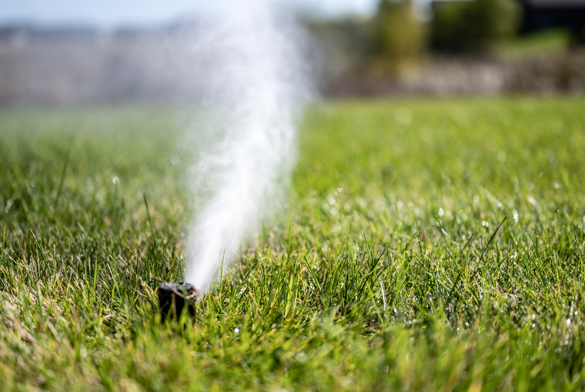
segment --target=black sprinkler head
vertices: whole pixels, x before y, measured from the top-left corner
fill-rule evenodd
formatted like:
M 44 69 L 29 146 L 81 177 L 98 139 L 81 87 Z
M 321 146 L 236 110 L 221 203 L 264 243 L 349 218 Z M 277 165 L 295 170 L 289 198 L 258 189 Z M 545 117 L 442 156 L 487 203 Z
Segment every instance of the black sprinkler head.
M 166 283 L 160 286 L 157 290 L 158 300 L 162 323 L 169 317 L 170 317 L 176 320 L 180 317 L 185 308 L 187 313 L 192 317 L 195 316 L 195 305 L 200 293 L 192 284 L 181 281 L 177 283 Z

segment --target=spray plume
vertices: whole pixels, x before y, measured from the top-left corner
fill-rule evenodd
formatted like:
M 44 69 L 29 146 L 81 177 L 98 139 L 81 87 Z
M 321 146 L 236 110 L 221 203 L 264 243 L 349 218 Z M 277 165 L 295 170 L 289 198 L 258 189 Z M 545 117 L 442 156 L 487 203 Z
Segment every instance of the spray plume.
M 186 280 L 203 290 L 208 290 L 218 270 L 233 259 L 246 236 L 255 229 L 287 188 L 295 152 L 295 121 L 309 90 L 299 45 L 301 35 L 289 13 L 279 13 L 278 3 L 270 0 L 224 1 L 203 29 L 198 30 L 193 53 L 206 69 L 199 82 L 203 105 L 201 119 L 192 128 L 190 138 L 198 159 L 189 172 L 196 213 L 195 221 L 189 236 Z

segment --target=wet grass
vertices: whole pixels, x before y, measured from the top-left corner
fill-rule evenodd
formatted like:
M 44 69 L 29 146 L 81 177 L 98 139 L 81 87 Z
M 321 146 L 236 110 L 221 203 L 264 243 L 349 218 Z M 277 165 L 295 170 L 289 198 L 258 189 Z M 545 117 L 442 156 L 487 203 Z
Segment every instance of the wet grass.
M 185 234 L 192 214 L 182 184 L 182 171 L 189 161 L 189 153 L 176 130 L 190 116 L 177 116 L 170 111 L 142 109 L 44 110 L 1 111 L 0 116 L 0 381 L 3 390 L 384 390 L 582 390 L 585 385 L 585 340 L 583 271 L 585 259 L 585 102 L 581 99 L 518 99 L 374 102 L 325 104 L 312 109 L 303 124 L 291 198 L 285 203 L 285 217 L 268 225 L 242 249 L 241 257 L 199 304 L 196 325 L 160 325 L 154 289 L 162 282 L 181 278 Z

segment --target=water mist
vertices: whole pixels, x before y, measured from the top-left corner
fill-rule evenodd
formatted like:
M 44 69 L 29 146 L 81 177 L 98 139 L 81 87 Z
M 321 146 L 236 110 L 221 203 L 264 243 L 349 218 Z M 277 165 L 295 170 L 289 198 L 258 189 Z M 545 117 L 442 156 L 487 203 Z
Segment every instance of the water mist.
M 218 9 L 194 38 L 192 53 L 206 71 L 197 75 L 202 104 L 197 109 L 198 120 L 193 126 L 187 139 L 196 159 L 189 171 L 189 187 L 194 198 L 195 218 L 188 240 L 186 280 L 202 290 L 208 290 L 221 266 L 226 267 L 237 254 L 241 244 L 278 205 L 287 189 L 295 153 L 296 120 L 309 91 L 300 43 L 302 35 L 294 23 L 294 18 L 290 12 L 283 12 L 282 5 L 273 0 L 221 1 Z

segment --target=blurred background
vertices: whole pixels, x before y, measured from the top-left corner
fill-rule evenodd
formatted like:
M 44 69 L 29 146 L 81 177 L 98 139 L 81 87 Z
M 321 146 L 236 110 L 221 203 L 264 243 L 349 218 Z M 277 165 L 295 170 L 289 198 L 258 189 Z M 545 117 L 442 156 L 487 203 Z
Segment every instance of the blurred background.
M 329 98 L 380 96 L 446 95 L 559 94 L 583 94 L 585 90 L 585 0 L 321 0 L 282 0 L 283 12 L 294 13 L 308 31 L 306 50 L 322 96 Z M 206 25 L 205 15 L 213 11 L 213 6 L 189 0 L 168 0 L 164 2 L 129 0 L 122 1 L 20 0 L 5 2 L 0 8 L 0 106 L 62 106 L 127 103 L 179 103 L 198 99 L 198 79 L 205 78 L 205 62 L 190 55 L 190 43 Z

